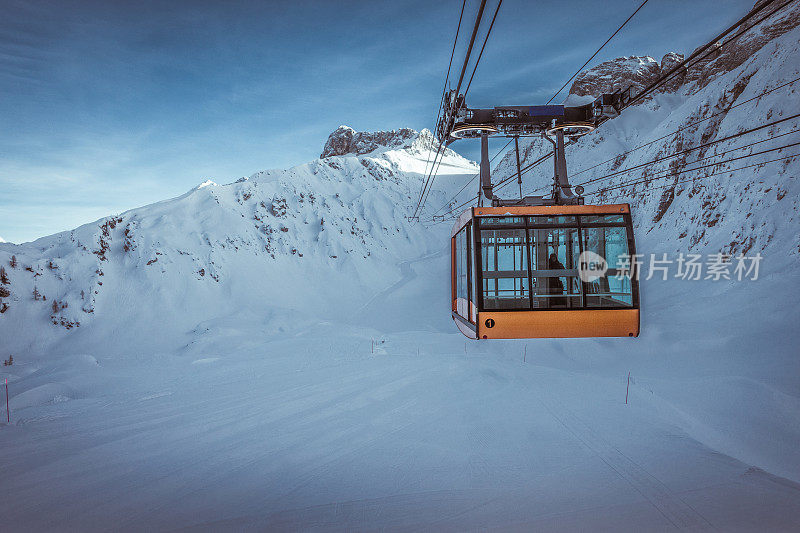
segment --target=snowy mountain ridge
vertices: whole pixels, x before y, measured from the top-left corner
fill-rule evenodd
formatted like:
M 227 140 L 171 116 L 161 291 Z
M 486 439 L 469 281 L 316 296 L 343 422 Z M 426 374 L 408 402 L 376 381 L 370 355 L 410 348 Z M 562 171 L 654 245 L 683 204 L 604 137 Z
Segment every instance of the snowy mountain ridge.
M 131 314 L 133 323 L 144 308 L 159 307 L 160 294 L 169 293 L 170 298 L 194 303 L 197 313 L 184 313 L 192 318 L 180 326 L 189 328 L 218 312 L 217 305 L 230 308 L 274 306 L 305 309 L 312 301 L 323 312 L 351 297 L 355 300 L 383 283 L 381 273 L 402 259 L 439 246 L 422 227 L 405 220 L 413 197 L 419 193 L 431 134 L 405 129 L 398 132 L 355 133 L 355 151 L 327 157 L 286 170 L 266 170 L 223 186 L 207 180 L 178 198 L 149 205 L 26 244 L 1 244 L 0 261 L 8 270 L 10 296 L 2 299 L 6 309 L 0 317 L 0 335 L 12 340 L 5 347 L 16 351 L 41 346 L 50 335 L 40 335 L 37 329 L 57 326 L 62 329 L 83 328 L 102 315 Z M 447 149 L 441 172 L 459 175 L 475 171 L 475 165 Z M 220 303 L 205 308 L 209 298 Z M 13 335 L 11 331 L 25 331 L 27 335 Z M 271 282 L 258 279 L 262 272 Z M 17 267 L 9 267 L 14 255 Z
M 371 132 L 359 132 L 348 126 L 342 125 L 332 132 L 327 140 L 320 158 L 323 159 L 329 157 L 349 154 L 364 155 L 380 150 L 405 148 L 416 151 L 429 149 L 433 144 L 434 140 L 430 130 L 424 129 L 419 133 L 409 128 L 402 128 L 398 130 Z

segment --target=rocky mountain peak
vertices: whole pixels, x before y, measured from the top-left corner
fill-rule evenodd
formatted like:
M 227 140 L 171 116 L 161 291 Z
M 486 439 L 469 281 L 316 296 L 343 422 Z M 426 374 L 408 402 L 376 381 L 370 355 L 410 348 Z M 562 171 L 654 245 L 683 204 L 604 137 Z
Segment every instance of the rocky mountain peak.
M 398 148 L 413 142 L 420 134 L 411 128 L 403 128 L 396 130 L 372 132 L 359 132 L 348 126 L 342 125 L 330 134 L 322 152 L 320 158 L 349 154 L 361 155 L 369 153 L 381 148 Z
M 683 60 L 683 55 L 673 52 L 666 54 L 660 63 L 651 56 L 625 56 L 604 62 L 582 73 L 577 77 L 570 90 L 570 94 L 581 96 L 596 96 L 602 93 L 623 90 L 632 85 L 635 90 L 640 90 L 657 78 L 665 68 L 670 69 Z
M 731 71 L 741 65 L 757 51 L 767 43 L 800 25 L 800 5 L 790 4 L 778 9 L 769 7 L 764 10 L 764 15 L 770 15 L 764 21 L 751 27 L 752 22 L 734 33 L 744 30 L 742 34 L 724 43 L 719 43 L 708 52 L 701 54 L 701 58 L 693 62 L 687 70 L 672 77 L 658 89 L 663 92 L 673 92 L 685 84 L 696 83 L 698 88 L 703 87 L 718 75 Z M 570 89 L 570 95 L 595 97 L 604 92 L 611 92 L 633 86 L 634 94 L 672 69 L 684 60 L 684 55 L 674 52 L 669 52 L 662 58 L 660 63 L 650 56 L 625 56 L 604 62 L 582 73 L 578 76 Z M 760 8 L 768 0 L 758 0 L 751 11 Z

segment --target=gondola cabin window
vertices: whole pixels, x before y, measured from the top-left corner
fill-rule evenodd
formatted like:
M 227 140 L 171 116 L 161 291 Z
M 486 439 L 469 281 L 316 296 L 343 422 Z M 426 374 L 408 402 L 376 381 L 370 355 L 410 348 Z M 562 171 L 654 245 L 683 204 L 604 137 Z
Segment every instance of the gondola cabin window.
M 617 268 L 621 259 L 629 257 L 632 234 L 625 215 L 603 215 L 577 216 L 478 217 L 480 257 L 480 285 L 483 309 L 496 311 L 505 310 L 532 310 L 629 308 L 634 306 L 631 281 L 629 277 L 621 275 Z M 597 279 L 587 282 L 582 281 L 579 275 L 579 259 L 584 251 L 592 251 L 607 261 L 608 270 Z M 468 292 L 469 288 L 462 288 L 459 281 L 457 293 Z
M 457 233 L 455 237 L 455 280 L 454 311 L 464 318 L 470 321 L 470 305 L 471 263 L 470 259 L 471 251 L 470 234 L 471 236 L 471 224 L 468 224 Z
M 518 229 L 482 229 L 480 245 L 481 251 L 483 308 L 496 310 L 509 309 L 530 309 L 528 265 L 527 248 L 524 226 Z
M 631 281 L 629 276 L 620 276 L 617 268 L 620 258 L 628 256 L 628 242 L 625 227 L 598 227 L 596 228 L 584 228 L 583 233 L 584 240 L 583 248 L 597 254 L 605 259 L 609 268 L 603 276 L 586 284 L 586 307 L 628 307 L 632 305 Z

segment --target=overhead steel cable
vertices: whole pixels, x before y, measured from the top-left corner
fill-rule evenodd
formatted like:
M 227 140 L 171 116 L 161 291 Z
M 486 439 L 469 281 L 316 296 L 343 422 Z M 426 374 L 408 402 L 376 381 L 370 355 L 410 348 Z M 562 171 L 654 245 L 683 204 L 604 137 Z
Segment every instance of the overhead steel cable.
M 760 93 L 748 99 L 730 106 L 714 113 L 709 116 L 687 124 L 678 129 L 647 143 L 635 147 L 631 149 L 616 155 L 616 156 L 576 172 L 571 175 L 573 178 L 577 176 L 600 166 L 611 162 L 622 156 L 628 155 L 633 152 L 652 145 L 657 142 L 679 133 L 691 127 L 709 120 L 722 114 L 725 114 L 734 109 L 758 99 L 771 93 L 800 81 L 800 76 L 788 82 L 782 84 L 774 88 Z
M 650 142 L 635 147 L 631 149 L 616 155 L 616 156 L 571 174 L 571 178 L 577 176 L 600 166 L 614 161 L 620 157 L 650 146 L 657 142 L 679 133 L 691 127 L 709 120 L 715 117 L 728 112 L 736 108 L 757 100 L 762 97 L 800 81 L 800 76 L 773 88 L 762 92 L 748 99 L 730 106 L 714 113 L 706 117 L 687 124 Z M 613 175 L 612 174 L 579 183 L 576 185 L 584 185 Z M 710 144 L 715 144 L 729 138 L 714 140 Z M 549 186 L 544 186 L 533 190 L 532 192 L 546 189 Z M 673 157 L 681 153 L 669 155 L 663 158 Z M 617 173 L 622 173 L 625 171 L 620 171 Z
M 648 94 L 657 88 L 675 74 L 683 69 L 688 68 L 688 66 L 693 66 L 701 61 L 720 48 L 731 43 L 741 35 L 755 27 L 762 22 L 773 15 L 792 1 L 792 0 L 785 1 L 776 8 L 765 15 L 761 17 L 752 24 L 746 27 L 744 27 L 734 35 L 724 42 L 715 47 L 720 39 L 729 34 L 737 28 L 741 26 L 746 22 L 756 17 L 756 15 L 764 11 L 769 6 L 775 4 L 778 0 L 770 0 L 754 9 L 720 34 L 707 44 L 699 48 L 688 58 L 677 65 L 667 73 L 656 80 L 641 91 L 634 97 L 625 103 L 624 108 L 632 105 L 643 98 Z M 688 171 L 697 170 L 701 168 L 706 168 L 707 166 L 711 166 L 741 159 L 745 157 L 750 157 L 749 156 L 742 156 L 738 158 L 734 158 L 727 161 L 719 162 L 703 167 L 685 170 Z M 548 102 L 549 104 L 574 77 L 574 74 L 555 95 Z M 503 185 L 507 185 L 504 182 L 514 178 L 516 176 L 512 176 L 502 181 Z M 776 150 L 774 149 L 761 152 L 752 155 L 757 155 Z M 650 162 L 645 165 L 654 164 L 661 160 L 656 161 Z M 723 154 L 716 154 L 710 157 L 718 157 Z M 634 169 L 626 169 L 626 171 L 621 171 L 617 174 L 625 172 Z M 665 136 L 665 137 L 676 134 L 677 132 L 672 133 Z M 707 120 L 713 117 L 713 115 L 702 120 Z M 657 140 L 647 144 L 649 145 L 659 141 Z M 714 143 L 721 142 L 723 140 L 718 140 Z M 700 147 L 695 147 L 691 150 L 698 149 Z M 637 11 L 644 5 L 642 4 Z M 689 124 L 682 129 L 690 126 Z M 741 105 L 742 105 L 747 102 L 742 102 Z M 651 180 L 656 178 L 647 178 Z M 776 136 L 777 137 L 784 136 L 782 135 Z M 592 169 L 599 165 L 595 165 Z M 598 180 L 590 180 L 594 182 Z M 582 66 L 578 73 L 583 68 Z M 499 190 L 501 186 L 496 189 Z M 455 209 L 464 205 L 463 204 Z M 751 144 L 757 144 L 756 142 Z M 788 146 L 794 146 L 793 144 Z M 740 150 L 743 147 L 739 147 Z M 734 150 L 728 150 L 729 152 Z M 732 107 L 728 109 L 729 111 Z M 591 61 L 590 57 L 589 61 Z M 603 163 L 609 162 L 607 161 Z
M 500 8 L 502 4 L 502 0 L 499 0 L 495 11 L 489 27 L 479 54 L 475 64 L 473 70 L 466 88 L 464 92 L 464 97 L 466 98 L 479 63 L 481 59 L 489 37 L 491 33 L 493 26 L 498 14 Z
M 454 201 L 475 179 L 479 177 L 479 173 L 476 173 L 470 180 L 463 185 L 459 191 L 455 193 L 452 197 L 439 208 L 429 216 L 434 216 Z M 494 161 L 494 159 L 513 141 L 513 137 L 502 147 L 495 154 L 490 160 L 490 163 Z
M 649 187 L 648 190 L 653 190 L 664 189 L 684 183 L 694 182 L 712 177 L 718 175 L 731 173 L 750 168 L 762 166 L 769 163 L 787 160 L 800 156 L 800 152 L 786 156 L 744 166 L 733 169 L 727 169 L 683 180 L 679 180 L 670 184 L 653 187 Z M 607 190 L 605 191 L 598 191 L 587 193 L 585 194 L 597 194 L 601 192 L 605 193 Z M 683 171 L 675 174 L 676 175 L 684 173 Z
M 716 45 L 721 39 L 751 19 L 762 12 L 769 6 L 775 4 L 779 0 L 767 0 L 766 2 L 752 10 L 748 13 L 704 45 L 695 50 L 692 54 L 674 67 L 667 73 L 661 76 L 643 89 L 623 105 L 623 108 L 628 107 L 641 99 L 654 90 L 675 74 L 706 58 L 717 50 Z M 741 30 L 732 37 L 720 45 L 720 47 L 724 46 L 733 41 L 741 35 L 756 26 L 793 1 L 794 0 L 787 0 L 781 4 L 774 10 L 759 19 L 754 23 L 748 27 Z
M 477 32 L 482 18 L 483 12 L 485 8 L 486 0 L 481 0 L 481 4 L 480 4 L 472 34 L 467 49 L 464 61 L 455 91 L 458 96 L 469 61 Z
M 703 169 L 716 166 L 727 163 L 781 150 L 795 146 L 800 146 L 800 141 L 752 153 L 725 160 L 712 163 L 689 169 L 685 169 L 678 171 L 668 172 L 660 176 L 653 176 L 625 182 L 605 187 L 602 187 L 588 194 L 597 194 L 611 190 L 619 189 L 630 185 L 634 185 L 659 179 L 663 179 L 671 176 Z
M 486 0 L 481 0 L 475 22 L 459 77 L 455 92 L 458 96 L 469 61 L 474 44 L 475 38 L 477 34 L 486 4 Z M 424 202 L 426 195 L 425 190 L 431 186 L 435 178 L 432 170 L 436 167 L 436 162 L 444 146 L 444 142 L 440 139 L 439 147 L 434 158 L 434 162 L 425 184 L 417 206 L 412 217 L 416 217 Z M 447 117 L 447 125 L 445 129 L 445 135 L 447 135 L 451 126 L 454 117 Z
M 800 132 L 800 129 L 794 129 L 787 132 L 772 136 L 726 150 L 722 152 L 711 154 L 695 160 L 687 164 L 694 164 L 723 156 L 723 155 L 769 141 L 775 139 L 783 137 L 791 134 Z M 654 161 L 648 162 L 641 165 L 639 167 L 649 166 L 665 159 L 684 154 L 679 152 Z M 669 176 L 671 171 L 667 171 L 666 174 L 659 176 L 651 176 L 640 179 L 654 180 Z M 548 188 L 545 186 L 529 191 L 535 192 Z M 719 140 L 730 140 L 731 137 Z M 629 170 L 635 170 L 633 168 Z M 598 179 L 592 181 L 598 181 Z
M 709 155 L 691 162 L 692 165 L 700 162 L 719 157 L 729 153 L 753 146 L 795 133 L 800 132 L 800 129 L 793 130 L 769 137 L 740 146 L 735 147 L 725 151 Z M 656 180 L 671 176 L 675 172 L 667 172 L 666 174 L 641 178 L 625 183 L 643 182 Z M 734 158 L 727 161 L 719 161 L 705 166 L 687 170 L 687 171 L 696 170 L 703 168 L 741 159 L 745 157 L 750 157 L 750 154 L 738 158 Z M 529 190 L 528 194 L 547 189 L 550 185 L 546 185 Z M 506 183 L 517 176 L 512 175 L 500 182 L 505 184 L 497 188 L 500 189 L 509 183 Z M 719 140 L 719 142 L 733 138 L 739 135 L 734 135 L 727 138 Z M 681 155 L 681 153 L 677 153 L 667 157 Z M 752 155 L 758 155 L 765 152 L 759 152 Z M 585 194 L 596 194 L 596 191 Z M 765 127 L 773 125 L 768 123 Z M 797 115 L 789 118 L 797 118 Z M 782 120 L 775 122 L 784 122 Z M 651 162 L 647 165 L 655 163 Z M 684 171 L 677 171 L 679 173 Z M 773 150 L 768 150 L 768 152 Z
M 584 185 L 592 183 L 630 172 L 641 168 L 648 167 L 654 164 L 704 148 L 737 138 L 800 117 L 800 113 L 761 125 L 718 139 L 663 156 L 654 160 L 649 161 L 599 177 L 576 184 L 577 185 Z M 530 165 L 526 166 L 522 173 L 523 174 L 531 170 L 534 165 L 537 165 L 552 154 L 552 151 Z M 728 152 L 757 144 L 765 140 L 761 140 L 741 147 L 729 150 L 720 154 L 715 154 L 708 157 L 717 157 Z M 496 190 L 501 190 L 505 183 L 517 176 L 512 175 L 501 181 Z M 534 189 L 529 192 L 535 192 L 546 189 L 549 185 Z M 782 134 L 774 137 L 775 138 L 786 135 Z M 667 135 L 668 136 L 677 133 L 677 131 Z M 704 158 L 697 161 L 701 161 L 708 158 Z
M 623 174 L 673 158 L 690 153 L 694 151 L 737 138 L 800 117 L 800 112 L 788 117 L 757 126 L 731 135 L 710 141 L 670 154 L 624 169 L 623 169 L 598 177 L 579 183 L 579 185 L 585 185 L 611 178 L 618 175 Z
M 623 23 L 586 61 L 562 86 L 550 99 L 546 104 L 550 104 L 558 95 L 586 66 L 627 24 L 644 6 L 649 0 L 644 0 L 639 6 Z
M 529 171 L 552 155 L 552 152 L 551 152 L 541 157 L 521 170 L 520 175 L 522 175 Z M 449 210 L 440 216 L 446 217 L 448 215 L 453 213 L 462 207 L 478 199 L 480 195 L 475 195 L 465 202 Z M 517 177 L 517 173 L 503 179 L 495 185 L 495 191 L 500 190 Z M 469 182 L 474 181 L 474 178 Z
M 711 154 L 687 164 L 692 165 L 724 156 L 724 155 L 757 145 L 800 132 L 800 129 L 794 129 L 789 131 L 745 144 L 717 153 Z M 656 180 L 668 177 L 676 172 L 682 172 L 681 170 L 673 169 L 657 170 L 655 175 L 650 176 L 644 175 L 640 178 L 637 178 L 631 181 L 645 180 Z M 719 161 L 699 168 L 710 166 L 726 162 L 719 162 Z M 743 157 L 749 157 L 751 154 L 747 154 Z M 615 185 L 609 185 L 610 188 Z M 630 183 L 628 182 L 619 182 L 622 183 Z M 601 187 L 598 190 L 605 188 Z
M 443 86 L 442 95 L 437 112 L 436 124 L 438 124 L 441 114 L 444 99 L 449 81 L 449 77 L 460 32 L 460 28 L 462 21 L 465 8 L 466 0 L 463 0 L 456 32 L 446 75 Z M 428 169 L 433 144 L 429 148 L 424 174 L 428 176 Z M 424 190 L 427 185 L 427 179 L 423 184 L 423 188 L 420 193 L 420 197 L 417 206 L 421 200 Z
M 659 86 L 669 78 L 692 61 L 692 66 L 715 51 L 712 47 L 723 37 L 733 31 L 747 21 L 753 18 L 767 7 L 779 0 L 771 0 L 756 8 L 740 19 L 706 44 L 697 49 L 692 55 L 644 89 L 624 106 L 627 107 Z M 755 100 L 765 95 L 797 82 L 800 78 L 796 78 L 779 86 L 759 94 L 747 100 L 682 127 L 653 141 L 636 147 L 607 160 L 582 170 L 572 175 L 573 177 L 615 160 L 619 157 L 648 146 L 695 125 L 706 121 L 718 115 Z M 774 14 L 794 0 L 787 0 L 749 26 L 742 29 L 729 39 L 722 43 L 719 48 L 726 46 L 744 33 L 750 30 Z M 533 192 L 546 189 L 546 186 L 537 188 Z M 704 50 L 708 52 L 703 54 Z

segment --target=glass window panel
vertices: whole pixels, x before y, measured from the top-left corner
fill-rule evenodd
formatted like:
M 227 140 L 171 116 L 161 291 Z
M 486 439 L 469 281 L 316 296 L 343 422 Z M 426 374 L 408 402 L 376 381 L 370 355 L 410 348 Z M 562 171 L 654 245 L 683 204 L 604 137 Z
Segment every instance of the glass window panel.
M 586 224 L 597 223 L 621 223 L 621 224 L 625 222 L 623 214 L 612 214 L 608 215 L 600 215 L 582 216 L 582 222 Z
M 529 223 L 533 225 L 550 224 L 576 224 L 576 216 L 530 216 L 529 219 Z
M 467 244 L 467 235 L 466 228 L 464 228 L 456 235 L 456 249 L 457 255 L 456 259 L 457 269 L 457 280 L 456 297 L 466 299 L 468 296 L 467 269 L 468 269 Z
M 625 227 L 606 227 L 602 228 L 583 228 L 584 249 L 595 253 L 606 259 L 609 269 L 604 276 L 586 284 L 586 307 L 632 307 L 632 292 L 631 281 L 628 276 L 619 276 L 617 269 L 629 257 L 628 247 L 627 232 Z
M 579 308 L 581 305 L 581 292 L 582 288 L 579 277 L 573 276 L 553 277 L 543 276 L 533 278 L 533 302 L 534 308 L 541 309 L 558 309 Z
M 523 217 L 479 217 L 481 227 L 504 225 L 524 226 L 524 221 Z
M 470 254 L 467 259 L 469 263 L 468 267 L 469 267 L 471 274 L 470 278 L 471 286 L 469 289 L 470 299 L 473 303 L 477 301 L 476 292 L 476 279 L 475 272 L 473 271 L 475 263 L 475 252 L 474 239 L 473 226 L 470 222 L 468 229 L 467 237 L 469 241 L 468 247 Z
M 535 308 L 542 309 L 574 308 L 580 307 L 582 286 L 579 281 L 577 267 L 580 252 L 578 228 L 542 228 L 528 230 L 532 249 L 533 304 Z
M 483 304 L 485 309 L 528 309 L 530 306 L 528 284 L 527 253 L 524 229 L 481 230 L 481 260 L 483 280 Z

